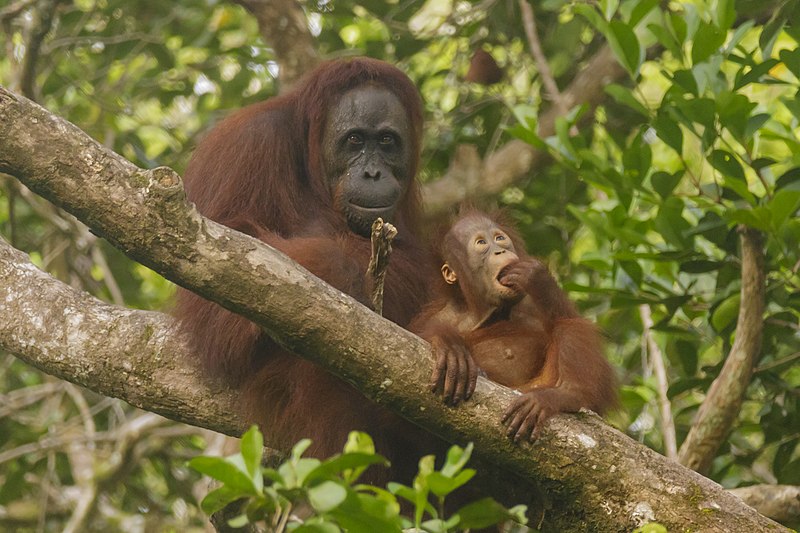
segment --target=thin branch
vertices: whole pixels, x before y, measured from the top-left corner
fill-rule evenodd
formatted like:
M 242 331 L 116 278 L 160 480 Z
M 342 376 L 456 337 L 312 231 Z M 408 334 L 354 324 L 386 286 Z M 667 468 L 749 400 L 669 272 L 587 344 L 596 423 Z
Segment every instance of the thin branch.
M 10 20 L 16 17 L 23 11 L 34 4 L 36 0 L 18 0 L 15 2 L 13 2 L 0 10 L 0 21 Z
M 103 282 L 111 295 L 111 301 L 117 305 L 124 305 L 124 298 L 121 290 L 109 266 L 104 253 L 101 249 L 96 239 L 91 245 L 91 255 L 94 262 L 101 270 Z
M 677 443 L 674 424 L 671 409 L 671 404 L 667 395 L 669 386 L 663 354 L 655 340 L 652 331 L 653 323 L 649 305 L 643 304 L 638 307 L 643 326 L 643 335 L 650 361 L 654 369 L 657 382 L 657 401 L 659 408 L 661 431 L 664 444 L 665 455 L 672 460 L 677 460 Z
M 553 76 L 547 59 L 543 51 L 536 27 L 535 18 L 533 8 L 527 0 L 519 0 L 519 5 L 522 16 L 523 25 L 529 45 L 531 53 L 548 95 L 554 106 L 561 115 L 566 115 L 569 110 L 565 104 Z

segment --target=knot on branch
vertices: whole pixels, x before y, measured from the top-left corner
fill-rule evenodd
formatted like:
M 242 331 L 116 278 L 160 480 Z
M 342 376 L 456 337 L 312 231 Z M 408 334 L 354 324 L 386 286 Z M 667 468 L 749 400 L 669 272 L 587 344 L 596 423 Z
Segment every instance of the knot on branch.
M 149 179 L 151 186 L 155 186 L 164 189 L 169 189 L 182 188 L 182 181 L 179 175 L 173 170 L 168 167 L 163 166 L 152 169 L 146 170 L 142 173 Z
M 141 186 L 150 194 L 154 194 L 166 198 L 185 199 L 185 194 L 182 179 L 175 171 L 168 167 L 157 167 L 153 169 L 144 170 L 137 175 L 141 180 Z M 140 180 L 134 178 L 134 183 Z

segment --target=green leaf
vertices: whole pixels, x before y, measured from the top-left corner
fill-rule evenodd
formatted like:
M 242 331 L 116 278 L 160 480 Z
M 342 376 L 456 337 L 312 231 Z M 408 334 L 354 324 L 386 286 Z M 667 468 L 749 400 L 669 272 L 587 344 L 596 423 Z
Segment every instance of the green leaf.
M 697 372 L 698 356 L 698 347 L 694 342 L 678 339 L 674 343 L 674 347 L 671 346 L 680 362 L 685 375 L 688 376 L 692 376 Z
M 668 17 L 668 21 L 673 34 L 682 48 L 688 36 L 688 26 L 685 17 L 686 15 L 682 13 L 671 13 Z M 682 53 L 678 53 L 675 57 L 682 57 Z
M 324 513 L 329 511 L 340 505 L 346 498 L 348 493 L 346 488 L 340 484 L 333 481 L 326 481 L 316 486 L 308 489 L 307 491 L 309 502 L 314 509 L 319 512 Z
M 535 131 L 522 126 L 521 124 L 515 124 L 512 126 L 506 127 L 506 131 L 512 136 L 542 150 L 546 149 L 546 145 L 542 139 L 538 135 Z
M 638 71 L 643 59 L 643 51 L 636 35 L 632 28 L 623 22 L 618 20 L 612 20 L 609 24 L 609 28 L 610 32 L 607 36 L 610 45 L 618 60 L 634 78 L 638 76 Z
M 796 190 L 800 190 L 800 167 L 793 167 L 780 176 L 776 181 L 775 189 L 778 190 L 783 189 Z
M 335 524 L 328 522 L 323 522 L 311 523 L 307 522 L 290 531 L 294 533 L 341 533 L 342 530 Z
M 444 497 L 465 484 L 475 475 L 475 470 L 469 469 L 465 469 L 460 472 L 454 477 L 445 476 L 439 472 L 433 472 L 428 477 L 428 484 L 431 492 L 439 497 Z
M 654 121 L 653 125 L 659 138 L 660 138 L 669 146 L 675 150 L 678 154 L 682 154 L 683 134 L 679 125 L 664 112 L 660 112 Z
M 709 98 L 696 98 L 684 102 L 684 106 L 681 110 L 695 123 L 700 124 L 707 130 L 714 130 L 715 126 L 715 104 L 713 100 Z
M 784 49 L 779 52 L 779 58 L 787 68 L 796 78 L 800 79 L 800 48 L 796 48 L 792 49 Z
M 673 34 L 665 27 L 655 24 L 649 24 L 647 27 L 660 44 L 666 48 L 675 58 L 682 58 L 682 51 L 681 46 Z
M 684 206 L 682 200 L 673 196 L 666 199 L 659 209 L 654 221 L 654 226 L 668 244 L 670 244 L 680 249 L 689 248 L 691 244 L 691 240 L 688 236 L 688 231 L 691 227 L 689 223 L 683 218 L 682 213 Z
M 711 324 L 716 332 L 721 332 L 732 323 L 735 321 L 738 314 L 741 298 L 739 293 L 736 293 L 723 300 L 717 308 L 713 311 L 711 318 Z
M 693 73 L 690 70 L 682 69 L 680 70 L 676 70 L 672 75 L 672 79 L 675 85 L 681 88 L 686 92 L 696 97 L 699 95 L 699 91 L 696 79 Z
M 312 442 L 310 439 L 303 439 L 296 443 L 293 447 L 291 453 L 291 459 L 296 460 L 300 459 L 307 449 L 311 446 Z
M 261 471 L 261 464 L 264 446 L 263 441 L 263 437 L 255 424 L 242 436 L 241 443 L 241 453 L 244 463 L 247 472 L 254 483 L 256 490 L 260 491 L 263 487 L 263 479 Z
M 771 227 L 771 214 L 760 207 L 755 209 L 737 209 L 726 211 L 724 214 L 725 218 L 731 222 L 738 224 L 742 224 L 766 232 L 770 231 Z
M 241 528 L 245 526 L 250 522 L 246 514 L 242 514 L 227 521 L 228 525 L 232 528 L 236 529 Z
M 447 523 L 445 520 L 436 518 L 438 519 L 433 519 L 427 520 L 421 523 L 421 530 L 427 533 L 445 533 L 449 532 Z M 458 522 L 458 517 L 454 517 L 457 525 Z
M 348 438 L 343 450 L 347 454 L 353 453 L 370 454 L 375 454 L 375 446 L 372 437 L 367 433 L 356 431 L 352 431 L 348 434 Z
M 743 168 L 734 155 L 724 150 L 717 149 L 712 152 L 709 158 L 711 165 L 725 176 L 733 178 L 737 180 L 745 180 L 745 176 Z
M 210 492 L 204 497 L 200 504 L 202 511 L 208 515 L 210 515 L 222 509 L 230 503 L 248 495 L 240 491 L 236 490 L 227 485 L 225 485 Z
M 617 10 L 619 6 L 619 0 L 599 0 L 599 6 L 605 19 L 610 21 L 613 17 Z
M 772 226 L 777 230 L 790 218 L 794 216 L 800 206 L 800 190 L 783 189 L 776 192 L 773 197 L 766 206 L 771 215 Z
M 726 43 L 724 53 L 726 55 L 731 53 L 739 44 L 744 38 L 750 34 L 751 30 L 755 24 L 755 20 L 747 20 L 737 26 L 728 42 Z
M 762 57 L 770 57 L 772 54 L 772 49 L 776 40 L 786 21 L 785 17 L 776 16 L 765 25 L 764 25 L 761 33 L 759 37 L 759 46 L 762 52 Z
M 470 442 L 464 448 L 454 445 L 448 450 L 445 463 L 440 472 L 445 476 L 452 477 L 458 473 L 465 466 L 469 459 L 474 448 L 474 444 Z
M 577 4 L 573 6 L 573 11 L 577 14 L 582 16 L 588 20 L 598 31 L 604 35 L 607 35 L 609 31 L 608 23 L 607 22 L 594 7 L 587 4 Z
M 633 96 L 631 89 L 617 84 L 611 84 L 604 87 L 605 92 L 614 98 L 615 101 L 631 109 L 646 118 L 650 118 L 650 113 L 646 107 Z
M 231 489 L 240 491 L 244 493 L 255 494 L 258 492 L 251 478 L 241 469 L 232 462 L 232 458 L 225 458 L 201 456 L 193 458 L 189 462 L 189 466 L 197 471 L 223 483 Z
M 746 134 L 748 121 L 752 111 L 757 106 L 744 95 L 730 92 L 722 92 L 717 97 L 716 102 L 717 112 L 719 116 L 720 123 L 725 127 L 739 140 L 743 142 L 747 141 Z
M 416 490 L 412 488 L 402 484 L 394 482 L 389 482 L 387 485 L 387 489 L 393 494 L 406 500 L 412 503 L 416 501 Z
M 800 484 L 800 459 L 795 459 L 787 464 L 783 465 L 781 469 L 775 472 L 777 476 L 778 483 L 788 485 L 796 485 Z
M 771 115 L 766 113 L 760 113 L 749 117 L 745 131 L 745 139 L 751 139 L 758 132 L 771 117 Z
M 634 29 L 640 21 L 645 17 L 659 4 L 659 0 L 640 0 L 634 8 L 631 13 L 628 23 Z
M 738 161 L 732 153 L 718 149 L 711 152 L 708 160 L 712 166 L 722 174 L 724 186 L 734 192 L 741 198 L 747 201 L 752 205 L 755 205 L 755 198 L 749 190 L 742 165 Z
M 290 489 L 297 488 L 304 486 L 309 473 L 313 472 L 321 464 L 320 460 L 313 458 L 302 458 L 290 460 L 279 466 L 278 471 L 283 478 L 286 484 L 286 488 Z
M 726 32 L 711 24 L 702 21 L 694 37 L 694 41 L 692 45 L 691 58 L 694 65 L 702 62 L 718 51 L 724 42 L 726 37 Z
M 306 484 L 319 479 L 329 479 L 341 474 L 348 483 L 354 483 L 366 468 L 373 465 L 378 465 L 389 466 L 389 461 L 380 455 L 367 453 L 355 452 L 338 455 L 325 461 L 312 471 L 306 477 Z
M 642 282 L 644 274 L 642 269 L 638 262 L 634 261 L 620 261 L 619 265 L 622 269 L 631 279 L 636 286 L 640 285 Z
M 743 74 L 744 68 L 743 68 L 737 73 L 736 80 L 734 84 L 734 90 L 737 91 L 743 87 L 751 83 L 756 83 L 760 82 L 762 77 L 768 74 L 773 67 L 779 63 L 779 61 L 771 58 L 750 68 L 750 70 Z
M 643 137 L 643 132 L 640 131 L 631 143 L 631 145 L 623 152 L 622 159 L 625 172 L 625 177 L 629 179 L 620 188 L 625 191 L 629 191 L 631 182 L 637 189 L 649 172 L 652 160 L 652 152 L 649 145 L 645 141 Z
M 460 520 L 458 525 L 460 529 L 480 529 L 489 527 L 502 521 L 509 517 L 508 511 L 499 503 L 491 498 L 483 498 L 467 505 L 459 509 L 455 514 L 459 516 Z
M 349 533 L 374 533 L 378 532 L 395 533 L 401 533 L 401 522 L 396 505 L 374 496 L 367 494 L 350 493 L 345 501 L 330 512 L 342 528 Z
M 718 27 L 726 30 L 731 28 L 736 17 L 736 13 L 734 0 L 716 0 L 716 8 L 713 13 L 714 22 Z
M 791 98 L 782 97 L 780 99 L 781 101 L 795 118 L 800 122 L 800 91 Z

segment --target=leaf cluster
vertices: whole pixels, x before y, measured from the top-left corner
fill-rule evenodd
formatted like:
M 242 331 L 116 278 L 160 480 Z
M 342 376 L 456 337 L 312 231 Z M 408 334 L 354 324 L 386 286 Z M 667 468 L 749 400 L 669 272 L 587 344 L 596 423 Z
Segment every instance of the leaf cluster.
M 365 470 L 373 466 L 388 466 L 387 460 L 376 453 L 371 437 L 363 432 L 351 432 L 342 453 L 324 460 L 302 456 L 312 443 L 306 438 L 294 446 L 288 459 L 275 468 L 262 467 L 263 437 L 254 425 L 241 439 L 241 452 L 226 458 L 201 456 L 188 461 L 192 468 L 218 481 L 221 485 L 202 499 L 201 506 L 207 514 L 213 514 L 236 502 L 241 506 L 242 513 L 228 522 L 231 527 L 242 527 L 249 523 L 264 522 L 269 531 L 280 532 L 331 533 L 346 531 L 353 533 L 398 532 L 412 527 L 429 533 L 443 533 L 487 527 L 508 520 L 525 523 L 524 505 L 508 510 L 490 498 L 481 499 L 459 508 L 449 517 L 445 516 L 445 498 L 470 480 L 476 472 L 465 467 L 472 451 L 472 444 L 464 448 L 452 446 L 441 469 L 434 469 L 434 455 L 423 457 L 412 487 L 392 482 L 385 488 L 357 482 Z M 402 514 L 400 500 L 411 505 L 412 515 L 408 518 Z M 298 509 L 309 509 L 304 513 L 293 513 Z
M 690 428 L 697 408 L 735 339 L 741 287 L 738 228 L 751 227 L 765 235 L 764 258 L 767 271 L 767 310 L 764 320 L 762 353 L 736 428 L 714 464 L 712 477 L 731 485 L 761 480 L 751 469 L 756 463 L 768 468 L 781 483 L 798 483 L 800 434 L 786 429 L 800 425 L 795 391 L 800 379 L 795 365 L 800 353 L 800 278 L 797 265 L 800 261 L 800 148 L 799 137 L 800 57 L 796 2 L 783 2 L 765 25 L 738 16 L 736 2 L 674 3 L 665 8 L 652 0 L 608 1 L 571 7 L 609 46 L 630 77 L 627 82 L 607 85 L 609 100 L 592 112 L 585 104 L 558 119 L 555 136 L 540 138 L 537 133 L 537 111 L 529 105 L 513 109 L 518 120 L 508 133 L 550 153 L 561 169 L 563 181 L 587 184 L 594 193 L 563 206 L 579 224 L 558 223 L 570 229 L 571 269 L 566 287 L 589 309 L 594 309 L 621 351 L 618 360 L 629 372 L 622 396 L 630 417 L 619 422 L 657 449 L 662 446 L 653 408 L 657 391 L 647 351 L 642 353 L 642 305 L 652 311 L 655 324 L 651 331 L 666 354 L 670 377 L 668 396 L 674 411 L 679 442 Z M 520 211 L 531 205 L 530 193 L 513 208 Z

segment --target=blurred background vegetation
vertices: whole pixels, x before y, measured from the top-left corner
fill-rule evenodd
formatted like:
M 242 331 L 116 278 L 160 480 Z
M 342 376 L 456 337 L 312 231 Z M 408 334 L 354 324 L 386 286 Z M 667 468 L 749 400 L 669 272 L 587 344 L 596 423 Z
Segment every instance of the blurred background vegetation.
M 292 82 L 289 58 L 321 59 L 362 54 L 396 63 L 418 85 L 427 109 L 422 178 L 432 190 L 465 167 L 480 179 L 450 186 L 481 207 L 505 207 L 517 221 L 531 253 L 544 257 L 585 313 L 599 323 L 609 339 L 607 352 L 622 378 L 623 408 L 610 421 L 632 437 L 669 456 L 676 456 L 735 340 L 742 282 L 738 227 L 749 227 L 762 237 L 766 297 L 761 348 L 750 360 L 754 369 L 729 433 L 701 471 L 728 488 L 759 484 L 800 485 L 800 220 L 796 217 L 800 200 L 800 7 L 796 1 L 714 0 L 604 0 L 599 2 L 487 0 L 261 2 L 76 0 L 0 0 L 0 84 L 40 103 L 143 168 L 168 165 L 181 172 L 199 136 L 229 111 L 272 96 Z M 43 374 L 0 352 L 0 531 L 201 531 L 209 526 L 196 504 L 208 486 L 185 462 L 198 453 L 220 453 L 220 436 L 165 420 Z M 173 285 L 95 237 L 75 219 L 29 192 L 12 178 L 0 175 L 0 234 L 50 273 L 107 301 L 134 308 L 167 310 Z M 492 169 L 519 160 L 519 168 L 497 186 Z M 306 33 L 295 37 L 283 35 L 289 13 Z M 430 208 L 431 213 L 453 209 L 453 203 Z

